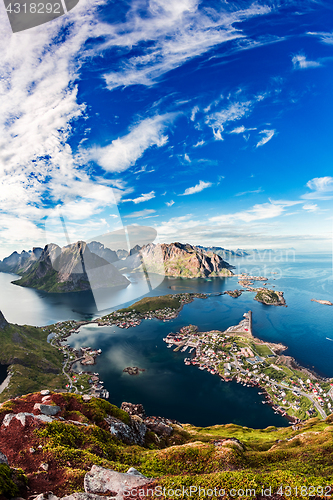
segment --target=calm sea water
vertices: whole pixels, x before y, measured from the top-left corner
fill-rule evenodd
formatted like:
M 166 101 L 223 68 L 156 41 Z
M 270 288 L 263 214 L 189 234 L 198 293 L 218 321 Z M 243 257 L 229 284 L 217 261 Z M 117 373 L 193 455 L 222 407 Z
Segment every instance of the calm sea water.
M 198 299 L 184 307 L 178 318 L 166 323 L 157 320 L 145 321 L 138 327 L 126 330 L 110 327 L 85 326 L 68 340 L 72 346 L 89 345 L 103 350 L 95 368 L 100 374 L 105 386 L 110 391 L 110 402 L 119 405 L 123 401 L 138 402 L 144 405 L 148 414 L 162 415 L 203 426 L 219 423 L 233 422 L 251 427 L 261 427 L 269 425 L 286 425 L 286 421 L 261 402 L 257 389 L 243 387 L 238 384 L 221 382 L 220 378 L 183 364 L 186 353 L 175 353 L 161 340 L 171 331 L 176 331 L 185 324 L 196 324 L 203 331 L 215 328 L 222 330 L 240 321 L 244 312 L 253 310 L 253 330 L 255 335 L 265 340 L 283 343 L 288 346 L 287 354 L 293 356 L 302 364 L 312 368 L 326 376 L 333 376 L 332 356 L 333 352 L 333 336 L 332 327 L 333 307 L 311 302 L 311 298 L 333 300 L 332 260 L 330 255 L 281 255 L 268 253 L 257 256 L 256 261 L 246 258 L 228 260 L 236 267 L 235 272 L 242 271 L 269 277 L 268 286 L 283 291 L 288 307 L 265 306 L 253 300 L 254 293 L 245 293 L 237 299 L 225 295 L 211 297 L 205 300 Z M 15 286 L 10 283 L 16 276 L 0 273 L 1 304 L 0 308 L 10 322 L 44 325 L 67 319 L 84 319 L 101 315 L 112 309 L 97 311 L 90 293 L 70 294 L 49 294 Z M 188 291 L 217 292 L 239 287 L 235 277 L 223 279 L 167 279 L 149 295 L 158 295 Z M 141 283 L 133 283 L 127 289 L 111 293 L 109 300 L 112 305 L 112 293 L 123 293 L 124 303 L 131 303 L 145 291 Z M 122 371 L 125 366 L 138 366 L 147 370 L 138 376 L 130 376 Z

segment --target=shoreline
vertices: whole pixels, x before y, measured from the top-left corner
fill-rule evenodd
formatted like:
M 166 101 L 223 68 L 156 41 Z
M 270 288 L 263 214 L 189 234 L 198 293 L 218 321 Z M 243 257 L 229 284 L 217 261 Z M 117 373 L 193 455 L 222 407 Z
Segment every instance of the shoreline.
M 218 375 L 223 381 L 228 382 L 235 380 L 245 386 L 259 387 L 266 400 L 261 402 L 271 406 L 275 413 L 279 413 L 295 424 L 310 418 L 316 413 L 323 419 L 327 418 L 327 413 L 332 414 L 333 390 L 333 378 L 324 378 L 302 366 L 294 358 L 282 354 L 288 347 L 280 343 L 267 342 L 252 335 L 250 326 L 253 314 L 249 311 L 243 315 L 244 319 L 237 325 L 228 327 L 225 331 L 213 330 L 206 332 L 199 332 L 195 325 L 181 327 L 178 333 L 170 333 L 163 339 L 169 348 L 176 346 L 173 350 L 184 352 L 189 348 L 190 356 L 184 358 L 185 365 L 193 365 L 214 375 Z

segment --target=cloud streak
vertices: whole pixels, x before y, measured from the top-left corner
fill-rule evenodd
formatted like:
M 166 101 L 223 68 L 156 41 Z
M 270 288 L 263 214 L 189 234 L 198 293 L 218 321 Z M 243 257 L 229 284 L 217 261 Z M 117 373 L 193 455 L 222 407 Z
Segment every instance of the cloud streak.
M 248 8 L 228 11 L 226 7 L 202 9 L 199 0 L 155 0 L 148 3 L 146 12 L 142 15 L 143 4 L 139 2 L 134 2 L 127 16 L 127 22 L 114 26 L 113 33 L 105 43 L 103 48 L 117 46 L 128 50 L 128 55 L 118 70 L 106 73 L 104 77 L 108 88 L 112 90 L 120 86 L 140 85 L 151 86 L 164 74 L 182 65 L 189 60 L 201 55 L 220 44 L 244 37 L 239 28 L 235 29 L 232 25 L 254 17 L 265 15 L 271 11 L 270 7 L 253 4 Z M 140 45 L 142 41 L 149 42 L 149 50 L 145 51 Z
M 264 130 L 258 133 L 265 135 L 264 136 L 256 145 L 256 148 L 260 147 L 264 145 L 272 139 L 275 133 L 275 130 Z
M 185 189 L 184 193 L 179 195 L 180 196 L 185 196 L 190 195 L 201 192 L 201 191 L 212 186 L 212 183 L 210 182 L 205 182 L 201 180 L 200 180 L 198 184 L 192 187 Z
M 168 141 L 168 136 L 164 134 L 167 128 L 177 116 L 176 113 L 168 113 L 170 114 L 158 115 L 143 120 L 133 127 L 127 135 L 118 138 L 112 141 L 110 145 L 103 147 L 96 147 L 91 149 L 88 154 L 89 158 L 97 163 L 107 172 L 122 172 L 133 166 L 136 162 L 144 153 L 148 149 L 154 146 L 161 147 L 165 145 Z

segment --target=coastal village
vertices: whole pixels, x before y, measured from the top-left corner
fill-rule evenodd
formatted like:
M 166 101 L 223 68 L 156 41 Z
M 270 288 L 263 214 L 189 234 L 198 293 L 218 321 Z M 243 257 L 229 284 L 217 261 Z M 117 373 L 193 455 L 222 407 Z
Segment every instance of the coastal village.
M 77 333 L 81 326 L 88 324 L 97 324 L 100 326 L 109 326 L 114 325 L 120 328 L 126 329 L 137 326 L 144 320 L 158 319 L 163 321 L 167 321 L 177 317 L 184 304 L 188 304 L 196 298 L 207 299 L 207 294 L 197 293 L 181 293 L 160 297 L 150 298 L 148 301 L 144 299 L 126 309 L 115 311 L 101 318 L 89 321 L 69 321 L 61 322 L 42 328 L 49 333 L 48 338 L 49 342 L 56 348 L 63 353 L 64 358 L 63 367 L 63 374 L 67 379 L 66 390 L 73 391 L 78 394 L 87 395 L 109 399 L 109 393 L 105 388 L 99 376 L 99 372 L 84 371 L 80 369 L 79 364 L 84 366 L 95 365 L 97 356 L 102 353 L 101 349 L 93 349 L 87 346 L 74 349 L 65 340 L 73 334 Z M 143 369 L 136 367 L 126 367 L 124 371 L 132 375 L 137 374 Z M 163 307 L 151 310 L 152 301 L 154 301 L 153 307 L 160 304 L 164 305 L 170 303 L 170 307 Z M 133 307 L 136 306 L 138 310 Z
M 242 385 L 257 387 L 260 394 L 264 396 L 262 403 L 271 405 L 273 410 L 295 422 L 317 416 L 324 418 L 332 412 L 333 396 L 333 385 L 332 380 L 322 378 L 304 368 L 299 367 L 294 359 L 283 355 L 287 346 L 262 341 L 252 335 L 252 312 L 248 311 L 238 325 L 229 327 L 226 331 L 199 332 L 195 325 L 183 326 L 178 333 L 170 333 L 164 340 L 171 349 L 189 355 L 184 359 L 185 365 L 194 365 L 201 370 L 205 370 L 227 382 L 234 380 Z M 211 295 L 220 295 L 227 294 L 236 299 L 244 290 L 237 290 L 211 294 L 195 293 L 180 293 L 157 297 L 147 297 L 128 307 L 91 321 L 65 321 L 45 328 L 49 333 L 49 341 L 64 354 L 63 371 L 68 380 L 67 390 L 80 394 L 108 398 L 109 394 L 99 377 L 99 373 L 80 369 L 80 364 L 84 366 L 94 365 L 97 357 L 101 354 L 101 350 L 89 347 L 73 348 L 66 342 L 67 338 L 78 331 L 83 324 L 96 324 L 100 326 L 114 325 L 125 329 L 137 326 L 144 320 L 157 319 L 161 321 L 169 321 L 177 317 L 183 306 L 198 298 L 204 299 Z M 285 305 L 283 292 L 276 292 L 263 287 L 252 289 L 253 281 L 267 281 L 267 277 L 249 276 L 242 274 L 239 278 L 239 283 L 246 281 L 247 291 L 254 291 L 258 294 L 253 298 L 267 305 Z M 123 371 L 131 375 L 137 375 L 143 370 L 138 367 L 125 367 Z
M 186 365 L 193 365 L 214 375 L 218 375 L 225 382 L 234 381 L 248 387 L 258 387 L 260 395 L 264 395 L 265 400 L 261 403 L 271 405 L 275 413 L 279 413 L 295 423 L 313 416 L 324 418 L 332 412 L 333 396 L 333 380 L 323 379 L 307 370 L 297 366 L 293 358 L 281 355 L 287 346 L 263 341 L 252 336 L 252 312 L 248 311 L 238 325 L 229 327 L 223 332 L 215 330 L 207 332 L 199 332 L 197 327 L 193 325 L 182 327 L 178 333 L 170 333 L 163 339 L 169 347 L 175 351 L 188 352 L 191 356 L 184 359 Z

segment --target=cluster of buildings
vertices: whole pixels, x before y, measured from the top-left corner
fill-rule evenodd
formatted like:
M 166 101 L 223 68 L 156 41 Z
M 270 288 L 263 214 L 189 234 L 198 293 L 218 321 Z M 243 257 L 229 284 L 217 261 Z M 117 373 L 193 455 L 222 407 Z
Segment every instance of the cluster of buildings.
M 251 312 L 244 314 L 244 318 L 237 326 L 232 326 L 223 332 L 215 331 L 200 333 L 195 325 L 184 326 L 178 333 L 171 333 L 163 340 L 167 343 L 169 348 L 173 347 L 177 350 L 193 352 L 192 356 L 184 358 L 185 365 L 194 365 L 201 369 L 220 376 L 225 381 L 235 380 L 245 386 L 256 386 L 262 389 L 264 397 L 263 404 L 271 404 L 275 412 L 287 416 L 292 417 L 294 421 L 318 414 L 324 417 L 326 411 L 330 414 L 333 397 L 330 391 L 332 386 L 331 382 L 307 378 L 301 378 L 303 371 L 296 371 L 289 376 L 283 365 L 276 366 L 278 345 L 261 343 L 258 339 L 254 339 L 251 334 L 252 326 Z M 300 376 L 296 379 L 297 372 Z

